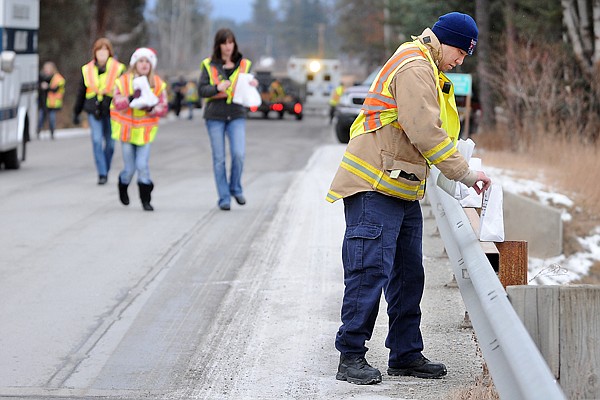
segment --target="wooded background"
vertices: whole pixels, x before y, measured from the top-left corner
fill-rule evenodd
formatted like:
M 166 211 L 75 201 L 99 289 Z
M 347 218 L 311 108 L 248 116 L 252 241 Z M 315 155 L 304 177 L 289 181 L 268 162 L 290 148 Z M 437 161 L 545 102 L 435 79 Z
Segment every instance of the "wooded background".
M 525 148 L 535 135 L 565 135 L 595 144 L 600 130 L 598 68 L 600 57 L 600 0 L 451 0 L 443 1 L 389 0 L 280 0 L 274 9 L 269 0 L 251 0 L 253 13 L 250 21 L 238 23 L 231 19 L 210 19 L 211 0 L 156 0 L 148 3 L 144 0 L 41 0 L 40 34 L 39 38 L 40 64 L 48 60 L 54 61 L 67 80 L 67 93 L 62 121 L 70 121 L 73 98 L 80 81 L 80 67 L 91 58 L 90 46 L 99 37 L 106 36 L 113 42 L 117 57 L 126 63 L 134 49 L 143 45 L 157 48 L 159 73 L 168 80 L 183 75 L 190 79 L 198 79 L 200 59 L 210 56 L 214 31 L 225 26 L 235 30 L 241 52 L 256 63 L 263 57 L 272 57 L 282 66 L 290 56 L 340 58 L 346 67 L 364 75 L 383 63 L 402 42 L 432 26 L 440 15 L 453 10 L 468 13 L 476 19 L 480 32 L 475 54 L 454 72 L 473 73 L 476 100 L 481 106 L 481 130 L 506 129 L 513 150 Z

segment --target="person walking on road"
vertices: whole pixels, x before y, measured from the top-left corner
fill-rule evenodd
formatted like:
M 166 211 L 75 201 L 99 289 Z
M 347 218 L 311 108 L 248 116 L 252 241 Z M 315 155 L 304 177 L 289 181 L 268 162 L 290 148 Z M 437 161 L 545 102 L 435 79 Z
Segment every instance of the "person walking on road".
M 137 170 L 137 175 L 139 192 L 142 206 L 145 211 L 154 211 L 151 203 L 151 193 L 154 187 L 150 174 L 149 166 L 150 148 L 158 130 L 159 119 L 168 113 L 168 105 L 166 83 L 155 73 L 157 58 L 155 50 L 143 47 L 138 49 L 132 54 L 128 71 L 117 80 L 111 107 L 112 138 L 121 142 L 124 167 L 119 176 L 118 188 L 120 201 L 125 205 L 129 205 L 128 186 Z
M 44 63 L 40 74 L 39 83 L 39 117 L 37 133 L 39 139 L 41 130 L 47 116 L 51 139 L 54 139 L 54 134 L 56 126 L 56 115 L 58 111 L 62 109 L 66 82 L 64 77 L 58 71 L 54 62 L 49 61 Z
M 231 199 L 232 195 L 240 206 L 246 204 L 241 182 L 245 153 L 245 128 L 247 111 L 243 106 L 232 102 L 239 73 L 249 73 L 251 66 L 251 61 L 242 57 L 233 32 L 229 29 L 224 28 L 216 32 L 212 56 L 203 60 L 201 66 L 201 74 L 199 84 L 199 93 L 201 97 L 207 98 L 204 114 L 205 121 L 211 144 L 213 167 L 218 195 L 218 208 L 226 211 L 230 210 Z M 225 140 L 226 136 L 229 142 L 231 157 L 230 177 L 227 179 Z M 258 87 L 258 81 L 254 78 L 250 83 L 253 87 Z
M 469 15 L 453 12 L 441 16 L 431 29 L 427 28 L 410 42 L 402 44 L 385 64 L 372 84 L 360 113 L 351 127 L 350 140 L 327 196 L 329 203 L 343 198 L 346 226 L 342 249 L 345 287 L 341 312 L 341 325 L 336 335 L 335 347 L 341 353 L 336 379 L 358 384 L 371 384 L 381 382 L 381 372 L 367 363 L 365 342 L 371 338 L 377 315 L 382 291 L 385 297 L 389 319 L 389 329 L 385 344 L 389 349 L 387 374 L 414 376 L 420 378 L 438 378 L 447 374 L 445 364 L 430 361 L 422 353 L 424 347 L 420 329 L 421 315 L 420 303 L 424 288 L 424 272 L 422 255 L 423 221 L 419 200 L 423 198 L 430 165 L 435 165 L 448 178 L 465 184 L 480 193 L 490 187 L 491 181 L 484 172 L 472 170 L 456 148 L 460 125 L 451 82 L 444 73 L 463 63 L 466 56 L 473 54 L 478 38 L 478 26 Z
M 113 58 L 114 54 L 111 42 L 105 38 L 99 38 L 92 47 L 93 60 L 82 66 L 82 77 L 74 107 L 73 124 L 80 125 L 80 119 L 79 115 L 84 109 L 88 114 L 88 121 L 91 132 L 93 151 L 98 177 L 98 185 L 106 184 L 114 150 L 114 141 L 111 137 L 110 107 L 116 79 L 123 73 L 127 67 Z
M 329 124 L 332 124 L 335 114 L 338 105 L 342 95 L 343 95 L 345 88 L 343 84 L 342 83 L 336 87 L 332 92 L 329 101 L 330 110 L 329 111 Z

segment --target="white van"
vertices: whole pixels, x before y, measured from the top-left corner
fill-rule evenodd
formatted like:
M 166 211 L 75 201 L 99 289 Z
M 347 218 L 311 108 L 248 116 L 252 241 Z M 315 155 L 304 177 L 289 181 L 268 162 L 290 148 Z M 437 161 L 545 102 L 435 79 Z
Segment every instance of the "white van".
M 3 164 L 6 169 L 18 169 L 21 161 L 25 160 L 26 146 L 27 141 L 34 135 L 37 128 L 37 116 L 38 112 L 37 93 L 39 71 L 38 48 L 39 13 L 39 0 L 0 0 L 0 155 L 0 168 Z

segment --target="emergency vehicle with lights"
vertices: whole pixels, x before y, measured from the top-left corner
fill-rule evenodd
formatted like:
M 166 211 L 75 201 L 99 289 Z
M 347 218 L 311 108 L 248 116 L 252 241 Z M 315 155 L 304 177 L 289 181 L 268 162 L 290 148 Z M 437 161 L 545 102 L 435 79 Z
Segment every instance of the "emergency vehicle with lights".
M 288 76 L 293 80 L 304 87 L 304 105 L 306 109 L 311 108 L 325 111 L 328 110 L 328 104 L 332 92 L 341 82 L 341 72 L 340 61 L 336 59 L 302 58 L 292 57 L 288 60 L 287 71 Z

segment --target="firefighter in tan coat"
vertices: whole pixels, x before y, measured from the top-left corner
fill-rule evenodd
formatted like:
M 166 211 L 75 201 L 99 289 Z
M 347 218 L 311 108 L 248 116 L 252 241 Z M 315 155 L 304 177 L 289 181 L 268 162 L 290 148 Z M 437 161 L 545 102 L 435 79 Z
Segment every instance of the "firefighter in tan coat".
M 475 189 L 479 193 L 490 187 L 491 181 L 483 172 L 470 170 L 468 164 L 456 149 L 460 125 L 452 84 L 444 73 L 461 64 L 466 56 L 472 54 L 477 43 L 478 29 L 474 20 L 469 15 L 453 12 L 440 17 L 431 29 L 426 29 L 412 41 L 402 44 L 382 68 L 372 85 L 359 115 L 352 126 L 349 143 L 327 196 L 329 202 L 344 199 L 346 228 L 342 249 L 345 288 L 341 314 L 342 323 L 337 334 L 335 344 L 341 355 L 336 379 L 358 384 L 379 383 L 382 378 L 379 370 L 370 366 L 365 358 L 366 351 L 365 342 L 371 338 L 377 315 L 382 291 L 388 304 L 389 330 L 385 346 L 389 348 L 388 375 L 412 375 L 421 378 L 438 378 L 446 374 L 445 364 L 430 361 L 422 354 L 423 344 L 420 329 L 421 312 L 420 306 L 424 285 L 424 272 L 422 260 L 422 216 L 419 200 L 423 198 L 430 165 L 435 165 L 445 176 Z

